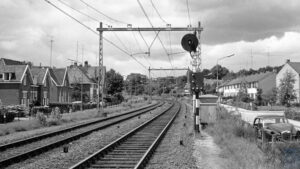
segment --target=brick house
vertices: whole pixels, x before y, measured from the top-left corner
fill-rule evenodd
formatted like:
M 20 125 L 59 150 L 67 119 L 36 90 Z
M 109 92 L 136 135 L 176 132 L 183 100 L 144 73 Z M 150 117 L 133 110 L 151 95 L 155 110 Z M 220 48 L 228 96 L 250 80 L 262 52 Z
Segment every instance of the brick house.
M 283 79 L 283 78 L 287 71 L 288 72 L 292 73 L 294 76 L 295 81 L 294 88 L 294 89 L 296 93 L 296 97 L 295 102 L 299 103 L 300 101 L 300 62 L 292 62 L 288 59 L 285 64 L 282 68 L 278 73 L 276 77 L 276 85 L 278 88 L 280 84 L 280 80 Z
M 72 91 L 72 95 L 75 91 L 76 87 L 76 85 L 80 85 L 80 89 L 81 91 L 81 86 L 83 94 L 88 96 L 88 101 L 95 101 L 95 99 L 97 91 L 97 82 L 89 77 L 86 72 L 83 66 L 77 66 L 77 63 L 73 63 L 75 64 L 68 67 L 68 77 L 70 85 L 72 86 L 74 90 Z M 73 98 L 72 101 L 80 101 L 80 99 L 78 97 L 77 100 Z
M 69 82 L 68 72 L 68 68 L 58 68 L 60 69 L 52 68 L 54 69 L 49 69 L 50 77 L 51 77 L 50 90 L 51 95 L 50 96 L 50 103 L 67 103 L 71 102 L 71 93 L 72 89 Z
M 9 105 L 22 105 L 29 106 L 29 105 L 32 100 L 32 98 L 31 91 L 34 86 L 33 85 L 33 78 L 30 69 L 29 65 L 25 63 L 3 58 L 1 58 L 0 61 L 0 99 L 2 103 L 4 106 Z
M 51 78 L 49 72 L 49 68 L 41 67 L 31 67 L 31 71 L 33 78 L 33 82 L 34 86 L 32 88 L 32 92 L 31 90 L 32 95 L 32 99 L 38 101 L 39 104 L 43 106 L 48 105 L 49 105 L 50 92 Z
M 246 83 L 247 93 L 252 99 L 256 99 L 257 88 L 258 89 L 262 89 L 262 94 L 267 94 L 271 92 L 274 87 L 276 87 L 276 73 L 274 72 L 267 72 L 263 73 L 255 74 L 247 76 L 239 77 L 223 84 L 219 86 L 219 90 L 218 88 L 219 93 L 223 93 L 224 98 L 225 97 L 232 96 L 237 96 L 241 86 L 241 83 Z

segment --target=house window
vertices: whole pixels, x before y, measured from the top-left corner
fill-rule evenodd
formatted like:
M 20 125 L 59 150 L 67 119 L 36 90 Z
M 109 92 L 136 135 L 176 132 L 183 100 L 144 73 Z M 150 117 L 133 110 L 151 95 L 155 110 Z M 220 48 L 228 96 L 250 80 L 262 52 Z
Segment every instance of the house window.
M 43 101 L 43 105 L 48 105 L 47 91 L 44 91 Z
M 26 77 L 23 81 L 23 84 L 24 86 L 27 85 L 26 81 L 27 81 Z
M 4 73 L 4 80 L 9 80 L 9 73 Z
M 4 78 L 3 77 L 3 74 L 0 74 L 0 79 Z
M 22 91 L 23 97 L 21 101 L 22 106 L 23 105 L 27 105 L 27 91 Z
M 11 73 L 11 80 L 15 80 L 16 78 L 16 77 L 15 73 Z

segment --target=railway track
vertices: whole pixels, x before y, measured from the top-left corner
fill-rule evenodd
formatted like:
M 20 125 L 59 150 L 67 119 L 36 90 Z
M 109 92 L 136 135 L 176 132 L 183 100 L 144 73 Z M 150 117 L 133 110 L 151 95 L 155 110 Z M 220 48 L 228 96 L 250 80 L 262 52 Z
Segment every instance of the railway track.
M 181 107 L 180 103 L 177 102 L 172 104 L 172 107 L 164 111 L 150 120 L 144 123 L 121 137 L 78 163 L 69 169 L 99 168 L 132 168 L 136 169 L 143 168 L 147 163 L 153 153 L 177 115 L 180 111 Z
M 140 115 L 155 109 L 158 107 L 163 105 L 165 103 L 157 103 L 152 105 L 143 107 L 132 111 L 128 111 L 124 113 L 117 115 L 81 124 L 56 131 L 36 136 L 21 140 L 16 141 L 12 143 L 3 145 L 0 146 L 0 168 L 6 167 L 10 165 L 27 159 L 52 149 L 58 147 L 75 140 L 87 135 L 95 131 L 100 130 L 119 123 Z

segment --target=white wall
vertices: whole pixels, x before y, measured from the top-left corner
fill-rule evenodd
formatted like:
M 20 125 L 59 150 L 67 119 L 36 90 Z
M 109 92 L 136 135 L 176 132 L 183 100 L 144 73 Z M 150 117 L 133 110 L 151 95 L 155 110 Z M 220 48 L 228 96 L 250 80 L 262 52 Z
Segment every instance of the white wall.
M 280 83 L 280 79 L 283 79 L 284 75 L 287 71 L 290 72 L 295 75 L 295 81 L 296 81 L 294 85 L 294 88 L 296 92 L 297 98 L 297 102 L 299 102 L 300 92 L 299 94 L 300 90 L 299 92 L 300 80 L 299 75 L 289 64 L 285 64 L 281 70 L 280 70 L 276 76 L 276 87 L 279 87 Z

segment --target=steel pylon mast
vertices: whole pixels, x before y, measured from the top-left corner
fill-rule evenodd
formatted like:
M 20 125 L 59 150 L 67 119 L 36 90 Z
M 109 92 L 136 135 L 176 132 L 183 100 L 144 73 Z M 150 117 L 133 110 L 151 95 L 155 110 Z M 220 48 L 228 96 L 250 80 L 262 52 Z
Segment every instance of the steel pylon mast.
M 130 24 L 127 25 L 127 27 L 120 27 L 116 28 L 112 27 L 105 28 L 102 26 L 102 22 L 100 22 L 100 25 L 98 29 L 97 27 L 97 31 L 99 31 L 99 69 L 98 73 L 100 78 L 98 78 L 98 92 L 101 88 L 102 101 L 103 100 L 104 82 L 104 78 L 103 53 L 103 33 L 105 32 L 120 31 L 118 32 L 134 31 L 138 32 L 151 31 L 157 32 L 168 31 L 185 31 L 198 32 L 199 36 L 199 40 L 200 38 L 200 33 L 203 29 L 200 24 L 200 21 L 198 27 L 190 27 L 192 26 L 184 27 L 172 27 L 169 25 L 166 27 L 134 27 Z M 103 116 L 103 103 L 101 106 L 101 111 L 100 109 L 99 102 L 100 98 L 99 96 L 99 91 L 98 93 L 98 103 L 97 105 L 99 114 Z M 199 60 L 200 53 L 198 49 L 198 53 L 195 55 L 197 59 L 197 64 L 199 68 L 201 60 L 200 58 Z

